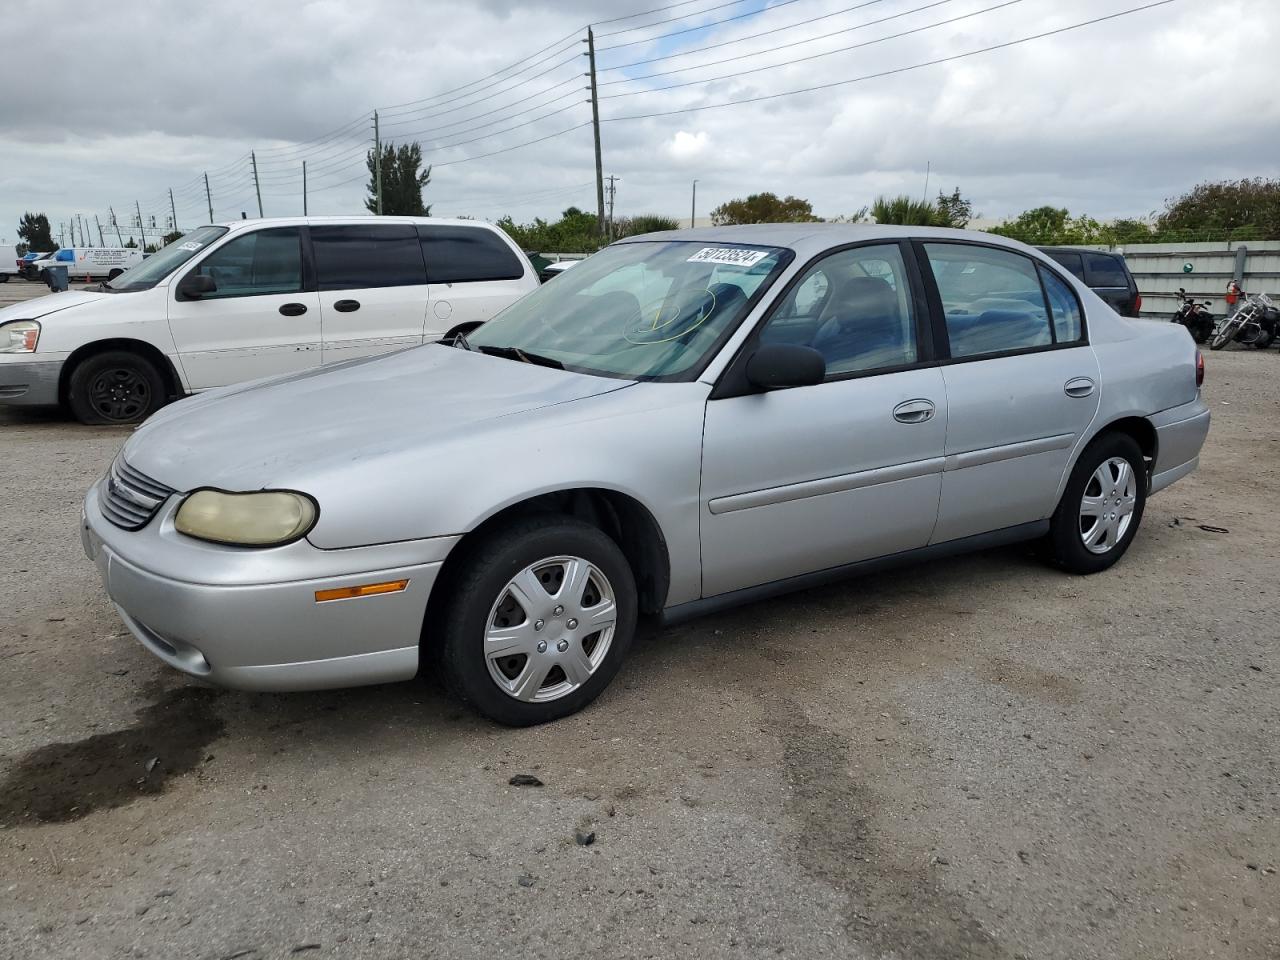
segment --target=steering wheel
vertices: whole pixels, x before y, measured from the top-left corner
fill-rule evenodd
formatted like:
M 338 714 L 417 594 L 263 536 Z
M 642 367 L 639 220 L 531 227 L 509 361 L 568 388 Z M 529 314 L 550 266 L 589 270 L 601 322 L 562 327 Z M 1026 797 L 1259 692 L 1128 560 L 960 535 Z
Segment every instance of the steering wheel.
M 690 336 L 715 312 L 716 296 L 710 289 L 705 289 L 678 309 L 671 311 L 667 319 L 662 318 L 665 299 L 659 299 L 643 307 L 640 313 L 623 325 L 622 335 L 628 342 L 638 345 L 652 345 L 681 340 Z

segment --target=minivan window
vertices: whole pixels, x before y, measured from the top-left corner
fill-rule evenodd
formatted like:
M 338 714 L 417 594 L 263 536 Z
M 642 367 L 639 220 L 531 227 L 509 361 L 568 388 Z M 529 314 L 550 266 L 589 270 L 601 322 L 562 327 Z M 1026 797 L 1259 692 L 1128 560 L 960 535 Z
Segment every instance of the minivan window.
M 236 237 L 214 251 L 197 265 L 192 274 L 212 276 L 217 286 L 216 291 L 202 295 L 201 300 L 235 297 L 296 293 L 302 289 L 302 265 L 299 227 L 288 227 L 253 231 Z
M 482 228 L 449 226 L 418 226 L 418 232 L 429 281 L 433 283 L 451 283 L 477 281 L 515 280 L 523 277 L 524 267 L 504 241 L 491 231 Z
M 105 285 L 103 289 L 112 292 L 128 292 L 151 288 L 227 233 L 229 227 L 208 225 L 195 229 L 169 244 L 140 264 L 131 268 Z
M 974 245 L 926 243 L 924 247 L 942 300 L 952 357 L 965 358 L 1053 344 L 1049 315 L 1035 266 L 1031 259 L 1008 251 Z
M 1068 252 L 1050 251 L 1046 254 L 1066 269 L 1074 276 L 1083 282 L 1085 281 L 1084 267 L 1081 255 L 1077 252 Z
M 1084 255 L 1086 274 L 1086 282 L 1091 287 L 1104 287 L 1127 288 L 1129 283 L 1127 274 L 1119 259 L 1111 255 L 1090 253 Z
M 370 224 L 311 226 L 310 232 L 319 289 L 323 291 L 417 285 L 428 283 L 416 230 L 412 224 Z

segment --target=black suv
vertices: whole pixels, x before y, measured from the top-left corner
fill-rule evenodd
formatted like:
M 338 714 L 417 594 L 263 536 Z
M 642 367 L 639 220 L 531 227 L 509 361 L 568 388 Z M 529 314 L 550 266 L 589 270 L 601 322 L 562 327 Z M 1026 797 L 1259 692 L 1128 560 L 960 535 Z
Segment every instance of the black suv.
M 1121 254 L 1080 248 L 1062 247 L 1040 247 L 1041 250 L 1088 286 L 1122 316 L 1139 317 L 1142 299 L 1133 276 Z

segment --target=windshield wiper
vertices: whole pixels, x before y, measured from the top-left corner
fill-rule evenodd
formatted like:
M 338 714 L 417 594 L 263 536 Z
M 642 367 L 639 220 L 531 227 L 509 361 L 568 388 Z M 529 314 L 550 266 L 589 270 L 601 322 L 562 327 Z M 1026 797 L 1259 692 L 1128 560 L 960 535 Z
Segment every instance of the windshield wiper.
M 511 346 L 498 346 L 482 345 L 477 348 L 480 352 L 491 355 L 556 369 L 564 369 L 563 363 L 558 360 Z

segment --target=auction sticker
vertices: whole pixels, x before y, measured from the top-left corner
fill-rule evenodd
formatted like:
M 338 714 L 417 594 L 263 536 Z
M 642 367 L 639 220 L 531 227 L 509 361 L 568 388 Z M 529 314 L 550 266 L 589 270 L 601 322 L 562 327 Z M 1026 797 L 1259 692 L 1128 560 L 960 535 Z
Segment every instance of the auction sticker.
M 688 258 L 687 262 L 710 263 L 746 267 L 752 267 L 769 255 L 768 251 L 754 250 L 739 248 L 723 248 L 707 247 L 700 250 L 692 256 Z
M 179 249 L 190 251 L 197 251 L 204 245 L 200 242 L 192 241 L 182 243 L 179 247 Z

